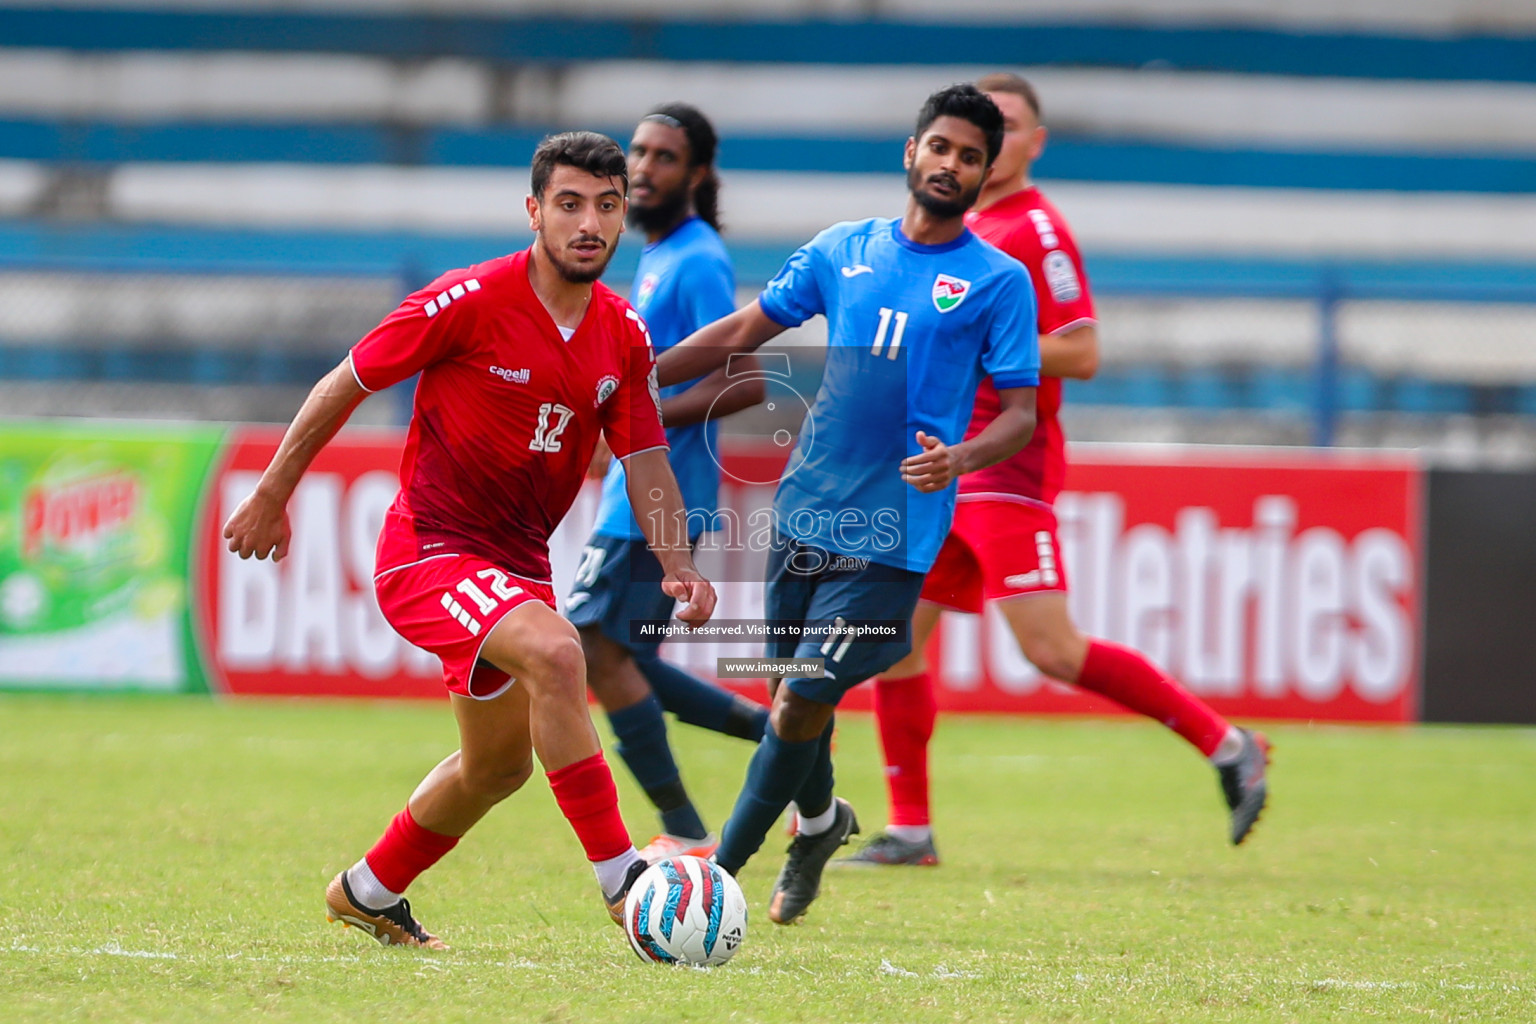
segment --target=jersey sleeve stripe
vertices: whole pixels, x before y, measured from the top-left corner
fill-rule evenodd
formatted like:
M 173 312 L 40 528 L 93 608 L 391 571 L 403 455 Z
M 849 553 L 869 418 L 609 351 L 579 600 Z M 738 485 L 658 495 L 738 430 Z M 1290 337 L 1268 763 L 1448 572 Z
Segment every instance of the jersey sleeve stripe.
M 1086 317 L 1079 317 L 1043 333 L 1049 335 L 1061 335 L 1082 326 L 1096 325 L 1097 321 L 1096 317 L 1088 316 Z
M 666 444 L 660 444 L 630 452 L 626 454 L 616 456 L 622 462 L 636 455 L 656 450 L 666 451 L 670 451 L 670 445 Z
M 1035 387 L 1039 385 L 1039 374 L 1013 374 L 1002 376 L 994 374 L 992 378 L 994 386 L 999 389 L 1004 389 L 1022 387 Z
M 347 357 L 349 367 L 357 384 L 366 392 L 371 394 L 377 391 L 369 387 L 361 380 L 356 367 L 350 350 Z

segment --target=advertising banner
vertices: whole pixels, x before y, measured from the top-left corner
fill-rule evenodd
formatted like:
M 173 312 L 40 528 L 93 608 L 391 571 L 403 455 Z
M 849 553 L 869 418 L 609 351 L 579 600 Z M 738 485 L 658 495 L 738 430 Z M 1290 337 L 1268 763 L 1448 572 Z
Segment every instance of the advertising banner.
M 8 429 L 0 456 L 0 685 L 214 690 L 222 693 L 442 698 L 437 660 L 399 639 L 378 611 L 371 583 L 377 532 L 396 490 L 401 431 L 347 431 L 325 448 L 289 503 L 294 540 L 284 561 L 241 560 L 223 547 L 222 523 L 254 487 L 282 437 L 276 428 L 93 433 L 39 427 Z M 1406 457 L 1310 451 L 1078 447 L 1057 510 L 1071 613 L 1082 632 L 1136 647 L 1225 714 L 1241 717 L 1366 721 L 1414 721 L 1420 701 L 1421 469 Z M 1102 699 L 1037 675 L 993 608 L 983 617 L 946 614 L 929 650 L 941 707 L 952 711 L 1105 713 L 1117 710 Z M 717 618 L 761 619 L 760 551 L 701 554 L 701 568 L 723 581 Z M 773 499 L 760 452 L 728 453 L 721 504 L 746 521 Z M 551 544 L 557 595 L 567 593 L 593 518 L 597 488 L 589 485 Z M 712 678 L 720 657 L 760 657 L 760 643 L 668 643 L 663 653 L 693 671 Z M 869 687 L 850 693 L 845 707 L 869 707 Z M 730 680 L 731 687 L 761 698 L 760 681 Z
M 1137 648 L 1224 714 L 1237 717 L 1403 722 L 1416 718 L 1420 686 L 1421 468 L 1404 455 L 1264 449 L 1076 447 L 1065 490 L 1056 505 L 1072 615 L 1080 631 Z M 1104 698 L 1040 676 L 1024 658 L 996 606 L 982 616 L 945 613 L 928 651 L 940 708 L 953 711 L 1104 714 L 1122 711 Z M 663 653 L 698 674 L 710 675 L 718 658 L 762 655 L 760 644 L 668 642 Z M 727 583 L 717 618 L 761 618 L 761 587 Z M 733 484 L 729 458 L 721 503 L 750 520 L 751 510 L 771 501 L 771 488 Z M 844 699 L 845 709 L 870 708 L 871 688 L 862 685 Z M 756 696 L 763 690 L 733 679 L 727 684 Z M 754 577 L 728 571 L 717 578 L 740 580 Z
M 211 688 L 228 694 L 445 699 L 440 661 L 397 635 L 378 609 L 372 582 L 376 544 L 385 513 L 396 494 L 404 432 L 396 430 L 347 430 L 327 444 L 300 482 L 288 506 L 292 540 L 285 559 L 241 559 L 227 550 L 221 526 L 255 487 L 283 437 L 280 428 L 246 427 L 230 431 L 226 451 L 208 480 L 207 514 L 200 525 L 194 578 L 198 624 Z M 597 488 L 588 486 L 551 542 L 552 569 L 564 597 L 596 510 Z
M 401 431 L 346 431 L 326 446 L 301 480 L 287 508 L 294 537 L 284 560 L 242 559 L 226 550 L 221 525 L 253 490 L 283 436 L 279 428 L 237 428 L 230 433 L 224 456 L 209 481 L 209 514 L 202 525 L 195 578 L 199 621 L 212 688 L 232 694 L 409 697 L 444 697 L 439 661 L 401 639 L 379 613 L 372 586 L 376 543 L 385 512 L 398 490 L 398 467 L 404 436 Z
M 1056 506 L 1073 618 L 1082 632 L 1135 647 L 1224 714 L 1238 717 L 1407 722 L 1417 717 L 1420 680 L 1421 469 L 1404 456 L 1236 449 L 1078 450 Z M 939 705 L 950 710 L 1099 713 L 1116 710 L 1107 700 L 1043 678 L 1025 661 L 995 607 L 982 617 L 946 614 L 930 656 L 940 681 Z
M 189 622 L 188 554 L 202 486 L 223 430 L 90 424 L 80 426 L 0 424 L 0 686 L 20 688 L 171 692 L 205 688 Z

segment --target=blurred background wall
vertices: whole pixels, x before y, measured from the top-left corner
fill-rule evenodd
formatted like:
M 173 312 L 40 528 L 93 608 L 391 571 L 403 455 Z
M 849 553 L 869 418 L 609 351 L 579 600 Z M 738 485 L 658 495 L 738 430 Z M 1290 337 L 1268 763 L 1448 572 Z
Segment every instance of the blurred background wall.
M 936 87 L 1000 68 L 1019 71 L 1039 86 L 1052 139 L 1036 175 L 1075 229 L 1100 301 L 1103 368 L 1095 381 L 1068 383 L 1067 428 L 1074 439 L 1418 446 L 1442 462 L 1509 467 L 1536 461 L 1536 6 L 1524 0 L 1089 0 L 1066 5 L 1024 0 L 739 0 L 500 2 L 489 0 L 201 0 L 35 4 L 0 0 L 0 417 L 83 414 L 286 422 L 314 380 L 407 291 L 445 270 L 527 245 L 527 158 L 548 130 L 593 127 L 626 142 L 635 120 L 658 101 L 694 101 L 722 132 L 723 212 L 745 302 L 796 245 L 833 221 L 901 211 L 900 151 L 920 100 Z M 626 238 L 608 282 L 624 290 L 640 244 Z M 360 417 L 397 423 L 405 401 L 373 401 Z

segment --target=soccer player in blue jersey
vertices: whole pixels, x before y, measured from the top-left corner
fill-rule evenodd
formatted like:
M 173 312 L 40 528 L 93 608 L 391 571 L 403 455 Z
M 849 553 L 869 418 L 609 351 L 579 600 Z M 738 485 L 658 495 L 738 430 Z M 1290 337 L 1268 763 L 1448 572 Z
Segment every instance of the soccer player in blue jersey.
M 617 751 L 659 812 L 663 831 L 640 852 L 651 863 L 681 854 L 711 855 L 717 843 L 687 793 L 669 745 L 663 711 L 673 712 L 679 720 L 756 742 L 763 735 L 768 711 L 757 703 L 696 678 L 659 658 L 660 640 L 646 641 L 637 626 L 668 623 L 675 601 L 660 589 L 663 572 L 632 513 L 621 463 L 606 473 L 594 534 L 585 548 L 567 604 L 567 616 L 578 628 L 587 662 L 589 685 L 608 717 L 618 742 Z M 628 152 L 630 187 L 629 223 L 648 237 L 628 298 L 647 323 L 655 349 L 660 353 L 700 327 L 734 312 L 734 274 L 718 230 L 718 179 L 714 165 L 717 137 L 708 119 L 690 104 L 672 103 L 657 107 L 637 124 Z M 755 377 L 739 380 L 740 366 L 728 382 L 723 371 L 663 390 L 661 407 L 670 447 L 669 459 L 687 507 L 690 543 L 709 527 L 716 511 L 720 470 L 710 452 L 719 417 L 761 401 L 763 387 Z
M 753 303 L 661 354 L 657 369 L 662 382 L 692 379 L 819 313 L 827 318 L 829 337 L 824 379 L 776 493 L 776 538 L 768 557 L 765 609 L 769 625 L 794 624 L 800 635 L 769 643 L 769 656 L 822 659 L 825 675 L 788 676 L 776 687 L 768 731 L 755 753 L 715 857 L 733 875 L 748 861 L 791 800 L 799 809 L 799 825 L 769 902 L 769 917 L 782 925 L 798 920 L 817 896 L 825 863 L 859 826 L 850 804 L 834 796 L 831 741 L 835 708 L 845 691 L 891 666 L 911 649 L 904 629 L 953 516 L 957 477 L 1017 453 L 1032 435 L 1039 360 L 1034 292 L 1024 266 L 976 237 L 963 224 L 1002 145 L 1003 119 L 994 102 L 970 85 L 954 85 L 927 98 L 904 154 L 909 194 L 903 217 L 836 224 L 797 251 Z M 979 380 L 990 374 L 1000 394 L 1001 411 L 991 425 L 970 440 L 963 440 Z

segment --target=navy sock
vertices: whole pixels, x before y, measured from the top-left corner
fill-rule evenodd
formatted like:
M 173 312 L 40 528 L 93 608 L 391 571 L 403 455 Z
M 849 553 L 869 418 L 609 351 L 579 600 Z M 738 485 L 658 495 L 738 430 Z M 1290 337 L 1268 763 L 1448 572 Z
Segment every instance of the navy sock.
M 780 739 L 770 726 L 749 763 L 746 780 L 729 819 L 722 831 L 722 840 L 715 856 L 721 867 L 734 875 L 755 854 L 786 807 L 814 767 L 821 742 L 820 738 L 800 743 L 791 743 Z
M 680 773 L 669 747 L 661 703 L 649 694 L 645 699 L 631 706 L 609 714 L 609 721 L 618 739 L 617 751 L 660 814 L 664 832 L 690 838 L 705 838 L 707 830 L 681 782 Z
M 832 802 L 834 785 L 834 775 L 831 751 L 835 717 L 818 740 L 817 756 L 805 781 L 795 795 L 794 800 L 801 815 L 814 816 L 825 812 Z
M 665 710 L 674 714 L 682 722 L 755 742 L 762 738 L 766 726 L 768 709 L 746 698 L 697 678 L 655 655 L 635 656 L 636 663 Z

